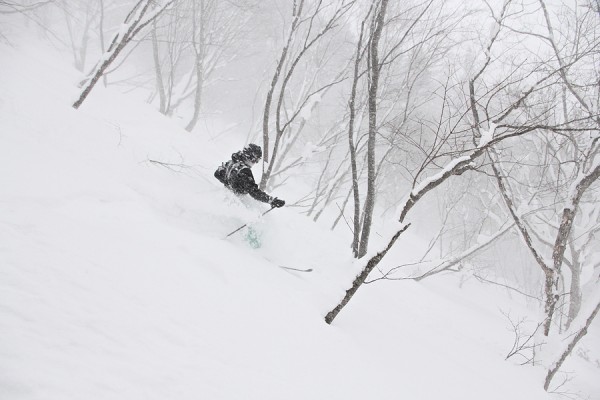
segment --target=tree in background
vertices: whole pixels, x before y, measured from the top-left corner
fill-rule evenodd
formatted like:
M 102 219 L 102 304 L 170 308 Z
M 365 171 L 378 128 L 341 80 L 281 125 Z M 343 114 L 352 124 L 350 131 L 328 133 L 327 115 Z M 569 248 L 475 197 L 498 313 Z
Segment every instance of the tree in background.
M 55 2 L 55 0 L 43 0 L 31 2 L 27 4 L 23 4 L 23 2 L 16 1 L 10 0 L 0 0 L 0 15 L 5 15 L 20 14 L 32 19 L 38 26 L 45 30 L 48 30 L 45 26 L 35 19 L 32 18 L 32 14 L 39 9 L 48 8 L 43 6 L 53 5 Z M 3 33 L 0 28 L 0 38 L 8 41 L 8 39 Z
M 504 71 L 502 76 L 498 76 L 498 70 L 492 70 L 493 59 L 492 54 L 505 19 L 512 15 L 508 11 L 510 2 L 506 2 L 498 15 L 494 15 L 495 26 L 490 39 L 483 52 L 484 57 L 481 61 L 479 69 L 473 71 L 468 83 L 470 96 L 469 101 L 459 104 L 444 85 L 439 92 L 444 93 L 439 120 L 431 122 L 423 121 L 435 128 L 429 140 L 420 139 L 419 143 L 425 157 L 415 176 L 412 191 L 402 205 L 399 219 L 403 223 L 415 205 L 429 192 L 451 177 L 462 174 L 468 171 L 479 170 L 483 164 L 478 165 L 475 161 L 484 159 L 487 151 L 502 142 L 528 134 L 539 129 L 541 123 L 546 123 L 547 109 L 538 109 L 525 115 L 520 109 L 522 104 L 532 98 L 545 96 L 546 84 L 557 84 L 558 70 L 543 70 L 533 65 L 528 70 L 522 65 L 512 65 Z M 472 113 L 478 109 L 480 103 L 486 107 L 484 119 Z M 475 88 L 479 85 L 487 89 L 479 94 Z M 553 122 L 555 129 L 561 129 L 562 123 Z M 425 143 L 430 147 L 422 147 Z
M 350 82 L 345 85 L 347 92 L 347 109 L 337 125 L 345 128 L 338 130 L 338 135 L 345 134 L 345 140 L 331 139 L 335 146 L 327 146 L 326 168 L 320 173 L 308 215 L 319 207 L 313 219 L 319 218 L 327 206 L 335 204 L 340 210 L 334 222 L 333 227 L 341 220 L 348 205 L 352 204 L 352 218 L 345 218 L 353 234 L 352 249 L 355 256 L 362 257 L 368 249 L 376 201 L 379 192 L 397 192 L 398 178 L 397 174 L 389 174 L 391 162 L 396 165 L 404 163 L 403 157 L 406 152 L 401 143 L 403 136 L 413 123 L 413 116 L 428 103 L 427 94 L 422 93 L 428 75 L 452 44 L 448 37 L 462 18 L 456 13 L 448 12 L 441 2 L 430 1 L 407 3 L 389 3 L 375 2 L 354 8 L 353 19 L 359 23 L 352 32 L 355 39 L 352 59 L 349 65 Z M 335 201 L 343 198 L 341 205 Z M 333 162 L 339 166 L 332 168 Z M 349 144 L 344 149 L 343 143 Z
M 77 3 L 62 1 L 60 3 L 68 30 L 68 37 L 72 50 L 74 61 L 74 65 L 77 70 L 83 72 L 85 68 L 91 34 L 101 30 L 96 28 L 95 24 L 99 25 L 100 17 L 103 12 L 103 2 L 94 3 L 90 2 Z
M 156 89 L 159 99 L 159 111 L 166 115 L 170 115 L 184 104 L 192 110 L 185 128 L 191 132 L 198 122 L 201 113 L 204 88 L 210 84 L 210 80 L 218 69 L 236 60 L 237 56 L 235 50 L 246 29 L 251 14 L 247 11 L 253 7 L 253 2 L 246 1 L 230 2 L 222 2 L 214 0 L 179 0 L 163 17 L 160 24 L 154 21 L 151 33 L 153 60 L 154 64 Z
M 538 0 L 538 12 L 544 22 L 540 30 L 513 28 L 526 36 L 536 37 L 548 50 L 538 61 L 541 68 L 558 71 L 555 84 L 546 89 L 543 103 L 522 105 L 526 112 L 543 107 L 547 118 L 539 126 L 526 158 L 529 169 L 515 169 L 510 175 L 506 164 L 521 164 L 515 157 L 520 157 L 520 151 L 491 152 L 492 166 L 502 196 L 528 249 L 544 274 L 543 294 L 545 315 L 542 332 L 545 337 L 551 336 L 554 326 L 565 347 L 557 349 L 550 347 L 544 356 L 551 364 L 544 386 L 547 391 L 554 376 L 575 345 L 586 333 L 600 306 L 600 289 L 598 285 L 597 260 L 590 256 L 599 249 L 594 238 L 600 228 L 598 217 L 600 206 L 593 192 L 599 188 L 600 176 L 600 110 L 598 106 L 600 73 L 597 68 L 600 39 L 600 16 L 591 6 L 571 8 L 564 4 L 552 11 L 544 0 Z M 534 202 L 527 205 L 520 204 L 523 192 L 527 194 L 535 193 Z M 522 209 L 535 206 L 539 211 L 525 219 Z M 590 281 L 581 283 L 582 272 L 586 270 Z M 582 283 L 587 285 L 586 296 L 582 293 Z M 562 267 L 568 265 L 568 280 Z M 566 315 L 566 322 L 561 322 L 560 315 Z M 561 29 L 553 28 L 559 20 Z M 543 149 L 542 154 L 537 154 L 536 149 Z
M 86 79 L 84 80 L 81 93 L 77 101 L 72 105 L 76 109 L 80 107 L 98 81 L 104 74 L 108 68 L 122 51 L 133 39 L 137 34 L 161 15 L 163 11 L 172 5 L 177 0 L 165 0 L 161 3 L 151 0 L 139 0 L 126 17 L 120 29 L 113 38 L 108 48 Z
M 292 8 L 292 18 L 285 42 L 281 51 L 267 92 L 263 114 L 262 126 L 263 158 L 263 171 L 260 182 L 260 186 L 263 190 L 275 172 L 274 168 L 278 161 L 278 157 L 282 147 L 282 142 L 288 138 L 290 130 L 313 105 L 312 101 L 318 101 L 321 93 L 342 80 L 339 74 L 333 79 L 322 79 L 318 72 L 324 69 L 318 68 L 316 72 L 305 68 L 304 75 L 300 77 L 300 90 L 295 93 L 290 93 L 292 81 L 298 68 L 306 61 L 309 51 L 316 47 L 329 34 L 343 22 L 344 18 L 356 1 L 342 0 L 327 4 L 322 1 L 312 2 L 304 0 L 294 0 Z M 271 118 L 275 118 L 273 124 Z
M 326 322 L 331 323 L 408 226 L 407 222 L 414 207 L 423 202 L 427 194 L 454 177 L 470 171 L 494 177 L 513 223 L 497 226 L 502 234 L 515 226 L 544 274 L 543 286 L 545 317 L 543 323 L 543 335 L 550 336 L 560 299 L 567 294 L 561 279 L 566 255 L 570 252 L 572 303 L 568 308 L 567 329 L 562 335 L 564 348 L 549 346 L 545 353 L 555 353 L 554 361 L 549 362 L 548 376 L 544 385 L 547 390 L 554 375 L 577 341 L 583 337 L 598 311 L 600 293 L 595 259 L 586 267 L 593 269 L 585 310 L 576 317 L 576 310 L 582 309 L 578 278 L 582 266 L 578 256 L 593 253 L 594 235 L 597 231 L 598 202 L 591 193 L 596 190 L 600 175 L 598 89 L 598 14 L 590 7 L 569 11 L 562 8 L 552 15 L 542 0 L 535 10 L 521 8 L 521 4 L 507 0 L 498 11 L 490 8 L 493 25 L 488 39 L 469 70 L 467 80 L 452 74 L 438 90 L 440 111 L 436 120 L 422 119 L 421 124 L 429 133 L 419 136 L 414 133 L 404 143 L 415 147 L 413 154 L 424 154 L 421 163 L 413 173 L 414 178 L 411 191 L 400 207 L 400 227 L 380 252 L 371 257 L 340 303 L 326 315 Z M 518 41 L 528 43 L 522 37 L 514 38 L 515 33 L 543 42 L 550 50 L 536 54 L 538 62 L 533 62 L 526 49 L 513 44 Z M 517 29 L 514 22 L 525 23 L 529 12 L 539 13 L 545 22 L 546 33 Z M 477 243 L 460 255 L 459 260 L 490 244 L 490 239 Z M 563 18 L 560 34 L 553 28 L 553 18 Z M 550 256 L 544 256 L 539 247 L 545 242 L 550 250 Z M 449 258 L 437 271 L 456 264 L 456 260 Z M 579 211 L 588 218 L 576 218 Z

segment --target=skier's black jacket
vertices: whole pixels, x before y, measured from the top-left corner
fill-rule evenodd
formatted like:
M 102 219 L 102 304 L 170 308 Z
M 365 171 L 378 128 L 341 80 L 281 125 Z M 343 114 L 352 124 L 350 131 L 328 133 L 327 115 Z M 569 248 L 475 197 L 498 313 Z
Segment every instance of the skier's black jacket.
M 256 183 L 250 167 L 248 166 L 246 156 L 242 151 L 232 154 L 232 159 L 219 167 L 215 172 L 215 177 L 231 190 L 235 193 L 241 195 L 248 194 L 256 200 L 266 203 L 271 204 L 275 197 L 270 196 L 260 189 Z

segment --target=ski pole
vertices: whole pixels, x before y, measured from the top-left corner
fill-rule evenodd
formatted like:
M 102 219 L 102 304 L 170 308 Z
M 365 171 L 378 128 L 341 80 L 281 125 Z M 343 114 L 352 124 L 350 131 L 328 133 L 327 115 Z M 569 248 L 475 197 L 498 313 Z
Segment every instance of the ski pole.
M 226 236 L 226 238 L 230 236 L 239 231 L 248 225 L 247 223 L 246 223 L 230 233 Z M 261 217 L 265 215 L 267 213 L 273 210 L 276 207 L 271 207 L 270 209 L 261 214 Z

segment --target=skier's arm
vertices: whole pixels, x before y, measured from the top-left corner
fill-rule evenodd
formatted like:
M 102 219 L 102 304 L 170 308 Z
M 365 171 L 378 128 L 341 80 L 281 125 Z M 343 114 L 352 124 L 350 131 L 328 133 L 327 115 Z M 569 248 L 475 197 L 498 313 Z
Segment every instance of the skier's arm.
M 248 168 L 244 168 L 239 172 L 238 177 L 242 185 L 249 195 L 255 199 L 262 202 L 270 204 L 274 198 L 270 196 L 260 189 L 256 183 L 252 174 L 251 170 Z

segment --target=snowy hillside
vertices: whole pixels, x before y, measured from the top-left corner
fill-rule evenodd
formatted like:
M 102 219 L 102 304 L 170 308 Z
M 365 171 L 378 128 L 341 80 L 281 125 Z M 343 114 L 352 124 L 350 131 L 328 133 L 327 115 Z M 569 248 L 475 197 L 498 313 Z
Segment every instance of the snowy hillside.
M 467 280 L 459 286 L 460 276 L 441 276 L 420 282 L 380 282 L 366 285 L 330 327 L 323 317 L 338 302 L 362 265 L 353 263 L 346 241 L 285 206 L 258 218 L 267 205 L 248 209 L 225 191 L 212 176 L 214 168 L 245 143 L 243 136 L 213 139 L 207 135 L 191 135 L 146 104 L 110 89 L 98 87 L 79 111 L 70 107 L 77 91 L 78 76 L 62 56 L 32 40 L 0 47 L 0 399 L 96 399 L 325 400 L 376 399 L 516 399 L 539 400 L 564 398 L 541 389 L 545 370 L 504 360 L 514 337 L 504 313 L 524 316 L 529 312 L 503 289 Z M 564 369 L 578 373 L 559 391 L 583 398 L 600 399 L 599 368 L 575 356 Z M 244 239 L 244 230 L 226 239 L 226 234 L 248 221 L 262 234 L 262 247 L 254 249 Z M 587 346 L 598 345 L 598 330 L 586 337 Z M 280 266 L 315 269 L 309 273 L 290 271 Z M 294 194 L 283 191 L 273 194 L 285 199 Z

